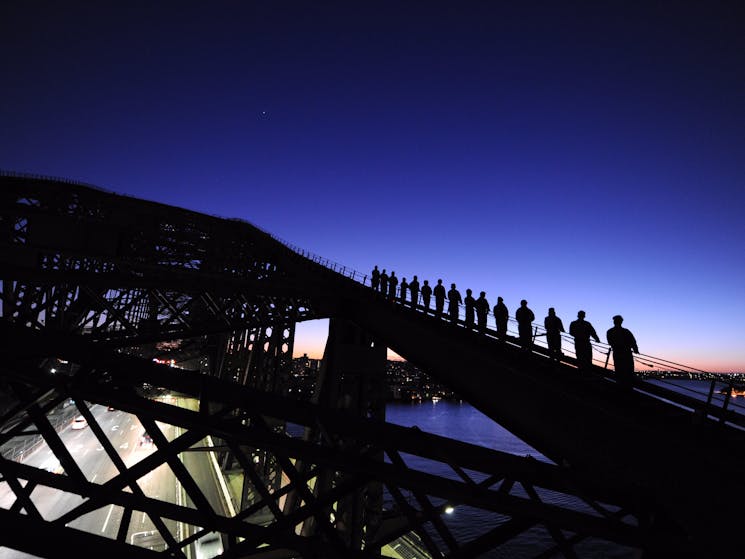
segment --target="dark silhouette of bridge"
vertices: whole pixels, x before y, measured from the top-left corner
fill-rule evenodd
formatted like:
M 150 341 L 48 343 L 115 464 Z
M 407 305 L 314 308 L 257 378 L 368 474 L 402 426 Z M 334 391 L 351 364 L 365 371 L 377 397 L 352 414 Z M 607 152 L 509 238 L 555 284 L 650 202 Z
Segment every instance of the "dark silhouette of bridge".
M 226 557 L 478 557 L 532 530 L 546 532 L 548 544 L 534 555 L 578 557 L 586 540 L 608 540 L 648 556 L 736 557 L 745 491 L 745 418 L 727 406 L 690 397 L 635 378 L 631 393 L 620 391 L 602 358 L 588 371 L 579 370 L 571 354 L 557 363 L 540 344 L 526 354 L 512 337 L 499 341 L 494 331 L 477 332 L 383 297 L 365 285 L 366 277 L 303 252 L 242 221 L 222 219 L 55 179 L 4 174 L 0 179 L 0 361 L 2 402 L 0 480 L 7 496 L 0 495 L 0 545 L 44 557 L 58 557 L 63 549 L 90 556 L 187 557 L 207 533 L 219 533 Z M 543 454 L 543 458 L 519 457 L 385 422 L 383 379 L 387 346 Z M 329 337 L 312 402 L 294 400 L 287 390 L 296 323 L 314 318 L 330 318 Z M 152 437 L 153 447 L 132 462 L 133 451 L 123 452 L 99 409 L 126 411 Z M 96 480 L 83 461 L 83 450 L 66 438 L 67 407 L 86 419 L 97 450 L 108 458 L 112 473 Z M 215 457 L 220 471 L 240 480 L 234 504 L 214 503 L 190 459 Z M 464 536 L 452 528 L 447 512 L 452 506 L 482 511 L 485 532 Z M 31 446 L 50 449 L 60 466 L 52 471 L 25 460 Z M 156 474 L 178 488 L 171 497 L 144 489 Z M 96 514 L 105 519 L 102 530 L 82 527 Z M 411 456 L 439 466 L 426 470 L 412 466 Z M 46 510 L 49 498 L 69 506 L 53 513 Z M 136 529 L 147 518 L 151 531 Z M 180 367 L 161 364 L 173 358 Z

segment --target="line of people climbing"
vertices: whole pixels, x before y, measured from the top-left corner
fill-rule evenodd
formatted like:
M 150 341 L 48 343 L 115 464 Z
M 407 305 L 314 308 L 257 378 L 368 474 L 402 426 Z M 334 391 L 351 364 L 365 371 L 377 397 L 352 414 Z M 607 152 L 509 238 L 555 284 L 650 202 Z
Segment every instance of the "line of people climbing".
M 464 299 L 453 282 L 447 293 L 442 279 L 438 279 L 433 289 L 425 279 L 421 287 L 416 274 L 409 283 L 404 276 L 400 283 L 394 271 L 379 270 L 377 264 L 371 272 L 371 288 L 392 301 L 398 300 L 402 304 L 417 308 L 420 300 L 425 313 L 430 313 L 431 300 L 434 295 L 434 316 L 439 319 L 443 316 L 446 297 L 448 302 L 447 314 L 451 322 L 457 323 L 459 318 L 459 307 L 462 302 L 465 308 L 464 322 L 467 328 L 485 332 L 490 308 L 485 292 L 481 291 L 478 298 L 474 298 L 472 290 L 468 288 Z M 640 353 L 633 333 L 621 326 L 623 319 L 619 314 L 613 317 L 614 326 L 605 334 L 613 352 L 615 369 L 621 385 L 629 387 L 634 370 L 633 353 Z M 571 322 L 568 334 L 574 338 L 576 361 L 581 368 L 592 365 L 592 338 L 596 342 L 601 342 L 592 324 L 585 319 L 586 313 L 581 309 L 577 315 L 577 319 Z M 561 334 L 566 332 L 560 319 L 552 306 L 544 320 L 544 326 L 549 355 L 553 360 L 560 361 L 563 355 L 561 347 Z M 518 324 L 518 340 L 524 351 L 531 351 L 535 335 L 534 328 L 535 316 L 524 298 L 515 313 L 515 318 Z M 492 311 L 495 318 L 497 339 L 506 340 L 509 312 L 501 295 Z

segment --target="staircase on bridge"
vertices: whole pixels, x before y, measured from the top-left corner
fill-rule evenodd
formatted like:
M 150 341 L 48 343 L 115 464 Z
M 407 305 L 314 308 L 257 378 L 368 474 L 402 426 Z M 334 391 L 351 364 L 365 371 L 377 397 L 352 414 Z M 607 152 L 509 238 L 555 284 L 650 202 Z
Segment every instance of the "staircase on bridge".
M 0 177 L 0 351 L 1 516 L 4 522 L 0 545 L 44 557 L 57 557 L 61 546 L 129 557 L 192 554 L 210 533 L 219 533 L 227 557 L 480 557 L 531 530 L 544 530 L 550 543 L 535 556 L 581 556 L 583 541 L 602 539 L 654 556 L 729 557 L 738 550 L 733 535 L 743 520 L 744 417 L 732 411 L 635 379 L 633 391 L 620 391 L 611 371 L 596 365 L 581 369 L 570 355 L 556 362 L 540 345 L 525 353 L 511 336 L 501 341 L 491 329 L 481 333 L 373 292 L 355 272 L 311 256 L 242 221 L 221 219 L 54 179 L 9 175 Z M 382 379 L 388 346 L 543 454 L 546 460 L 514 456 L 385 422 Z M 330 334 L 314 400 L 305 403 L 291 398 L 287 390 L 296 323 L 330 317 Z M 98 453 L 106 457 L 110 470 L 104 480 L 93 476 L 61 421 L 71 400 L 73 414 L 85 417 Z M 152 437 L 153 447 L 122 450 L 105 411 L 123 414 Z M 481 511 L 490 529 L 467 537 L 452 529 L 446 510 L 453 505 Z M 240 480 L 232 500 L 213 496 L 197 472 L 212 460 L 224 476 Z M 48 448 L 60 465 L 51 471 L 28 459 L 30 444 Z M 409 456 L 446 466 L 449 475 L 438 475 L 412 467 Z M 152 489 L 156 476 L 177 489 L 167 496 Z M 185 369 L 160 363 L 176 358 Z M 50 513 L 49 500 L 66 507 Z

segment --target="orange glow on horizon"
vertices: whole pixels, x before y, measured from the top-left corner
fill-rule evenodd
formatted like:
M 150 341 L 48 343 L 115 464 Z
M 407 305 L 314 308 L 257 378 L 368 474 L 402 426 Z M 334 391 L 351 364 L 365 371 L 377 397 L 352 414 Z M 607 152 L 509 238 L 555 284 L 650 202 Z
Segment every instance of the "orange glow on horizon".
M 324 348 L 314 345 L 297 343 L 294 345 L 293 358 L 299 358 L 305 355 L 311 359 L 317 359 L 319 360 L 323 358 Z M 388 348 L 387 355 L 387 359 L 395 361 L 404 361 L 406 360 Z
M 719 361 L 715 360 L 710 360 L 699 362 L 687 362 L 673 358 L 668 360 L 684 364 L 691 368 L 706 372 L 719 373 L 745 373 L 745 363 L 738 363 L 734 361 L 724 360 Z M 312 359 L 323 359 L 323 346 L 312 344 L 302 344 L 296 343 L 294 349 L 293 358 L 301 357 L 305 354 Z M 399 361 L 405 361 L 405 359 L 388 348 L 387 356 L 388 360 Z M 636 369 L 637 373 L 643 373 L 653 369 L 637 365 Z M 669 370 L 675 370 L 671 366 Z

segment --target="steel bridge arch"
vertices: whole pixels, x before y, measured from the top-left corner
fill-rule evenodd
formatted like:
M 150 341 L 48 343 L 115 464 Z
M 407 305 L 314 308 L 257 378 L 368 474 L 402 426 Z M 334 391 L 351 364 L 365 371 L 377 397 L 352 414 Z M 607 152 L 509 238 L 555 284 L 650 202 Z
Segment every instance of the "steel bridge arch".
M 47 557 L 58 555 L 60 545 L 128 557 L 155 555 L 128 540 L 135 511 L 146 513 L 160 536 L 166 556 L 181 557 L 203 535 L 214 530 L 223 536 L 226 557 L 382 557 L 402 541 L 424 557 L 476 557 L 539 525 L 552 542 L 537 556 L 575 556 L 586 538 L 600 538 L 654 554 L 704 556 L 730 552 L 729 544 L 713 537 L 715 529 L 737 526 L 743 514 L 711 497 L 710 490 L 742 495 L 742 433 L 710 419 L 694 425 L 689 412 L 648 397 L 639 385 L 633 395 L 620 394 L 601 370 L 582 377 L 572 362 L 556 364 L 539 352 L 526 356 L 510 343 L 471 332 L 380 297 L 341 269 L 302 255 L 250 224 L 121 196 L 83 185 L 35 177 L 0 176 L 2 410 L 0 476 L 14 499 L 0 510 L 6 525 L 0 544 Z M 468 401 L 549 457 L 553 463 L 509 455 L 385 423 L 380 413 L 380 348 L 388 346 L 466 397 Z M 316 404 L 291 399 L 286 390 L 296 322 L 319 317 L 332 318 L 332 329 Z M 59 434 L 53 419 L 71 397 L 116 471 L 104 484 L 91 481 Z M 215 455 L 242 470 L 243 487 L 237 509 L 232 514 L 212 505 L 185 464 L 185 455 Z M 135 464 L 125 464 L 92 410 L 95 403 L 127 412 L 153 435 L 154 451 Z M 463 539 L 449 527 L 445 509 L 452 504 L 476 509 L 493 518 L 489 531 Z M 154 498 L 140 488 L 143 478 L 165 467 L 184 490 L 189 506 Z M 27 465 L 13 451 L 17 442 L 31 439 L 43 442 L 59 460 L 63 474 Z M 67 526 L 108 505 L 120 515 L 116 535 L 104 537 Z M 47 518 L 36 495 L 41 488 L 79 500 L 58 518 Z M 410 467 L 408 455 L 446 464 L 451 474 L 441 477 Z M 716 476 L 712 488 L 680 489 L 699 468 Z M 190 365 L 188 371 L 154 363 L 153 358 L 168 355 Z M 153 399 L 164 392 L 180 395 L 182 406 Z M 345 409 L 339 409 L 342 396 L 365 393 Z M 67 370 L 49 373 L 51 360 L 67 362 Z M 556 506 L 556 493 L 573 501 L 572 507 Z M 303 436 L 287 436 L 289 424 L 303 428 Z M 382 507 L 383 487 L 393 500 L 393 508 Z M 547 404 L 547 395 L 563 394 L 561 404 Z M 640 416 L 633 422 L 626 416 L 630 406 Z M 686 519 L 704 509 L 708 518 Z M 184 533 L 173 529 L 174 524 L 192 527 Z M 22 538 L 30 530 L 45 537 Z M 715 418 L 716 410 L 705 410 L 703 416 Z

